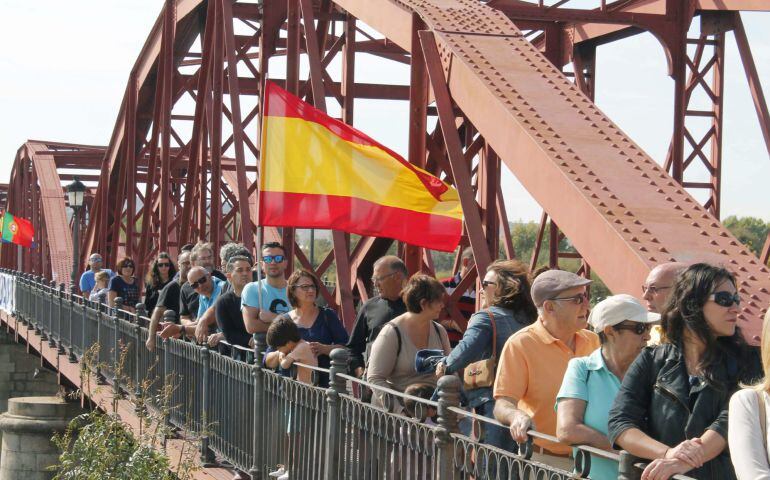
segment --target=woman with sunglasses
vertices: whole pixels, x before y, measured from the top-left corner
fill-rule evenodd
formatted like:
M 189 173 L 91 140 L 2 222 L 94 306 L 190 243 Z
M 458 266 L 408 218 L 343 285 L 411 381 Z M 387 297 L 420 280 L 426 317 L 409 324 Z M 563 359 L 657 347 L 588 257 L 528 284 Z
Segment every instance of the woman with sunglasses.
M 160 292 L 174 277 L 176 273 L 176 269 L 171 259 L 170 255 L 166 252 L 160 252 L 157 257 L 152 263 L 148 272 L 145 278 L 144 297 L 144 304 L 148 313 L 152 314 L 158 300 Z
M 727 448 L 728 399 L 748 377 L 748 352 L 736 325 L 740 302 L 735 277 L 726 269 L 702 263 L 690 266 L 678 276 L 662 312 L 663 337 L 661 345 L 645 348 L 628 370 L 610 412 L 608 426 L 610 443 L 640 458 L 650 460 L 641 477 L 646 480 L 665 480 L 676 474 L 684 474 L 700 479 L 735 479 Z
M 606 450 L 612 450 L 607 435 L 608 414 L 615 396 L 629 367 L 650 339 L 652 322 L 657 322 L 660 316 L 647 310 L 635 297 L 624 294 L 607 297 L 593 308 L 589 316 L 589 323 L 600 338 L 601 347 L 588 356 L 570 359 L 556 401 L 557 418 L 556 435 L 561 443 L 587 445 Z M 597 456 L 591 456 L 590 478 L 596 480 L 618 479 L 618 466 L 616 462 Z
M 462 371 L 471 363 L 496 357 L 509 337 L 522 328 L 534 322 L 537 317 L 537 310 L 530 295 L 530 280 L 528 267 L 518 260 L 495 261 L 488 267 L 482 283 L 481 297 L 484 309 L 474 314 L 471 318 L 461 340 L 444 362 L 438 364 L 436 370 L 437 377 Z M 493 418 L 495 401 L 492 395 L 492 385 L 465 390 L 468 406 L 478 414 Z M 506 429 L 491 425 L 485 425 L 483 442 L 514 452 L 514 442 Z
M 115 307 L 115 299 L 120 296 L 123 300 L 123 309 L 134 313 L 136 304 L 139 300 L 139 293 L 138 282 L 134 276 L 135 264 L 131 258 L 123 257 L 117 264 L 117 275 L 110 280 L 108 300 L 110 307 Z
M 287 318 L 291 320 L 297 325 L 301 338 L 310 345 L 312 352 L 317 358 L 319 368 L 330 368 L 330 352 L 336 348 L 344 348 L 348 341 L 348 334 L 335 312 L 327 307 L 320 307 L 316 304 L 320 288 L 320 282 L 312 272 L 302 269 L 293 271 L 287 282 L 287 294 L 289 302 L 293 309 L 278 318 Z M 266 357 L 266 367 L 275 368 L 278 363 L 278 352 L 271 352 Z M 319 382 L 321 386 L 328 386 L 328 377 L 322 377 Z

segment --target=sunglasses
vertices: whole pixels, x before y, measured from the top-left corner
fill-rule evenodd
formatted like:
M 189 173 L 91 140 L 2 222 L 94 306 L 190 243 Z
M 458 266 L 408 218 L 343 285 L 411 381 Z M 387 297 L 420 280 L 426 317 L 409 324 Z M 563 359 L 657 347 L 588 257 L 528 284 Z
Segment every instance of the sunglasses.
M 485 288 L 491 285 L 496 285 L 496 282 L 489 281 L 485 280 L 482 280 L 481 284 L 483 288 Z
M 207 280 L 207 279 L 206 275 L 193 282 L 190 282 L 190 286 L 194 289 L 195 289 L 202 285 L 206 284 Z
M 738 293 L 731 293 L 727 291 L 720 291 L 714 293 L 709 296 L 709 300 L 713 300 L 717 304 L 724 307 L 730 307 L 734 304 L 740 307 L 741 299 Z
M 642 335 L 648 333 L 651 329 L 653 325 L 646 323 L 633 322 L 630 324 L 623 324 L 623 323 L 613 326 L 613 330 L 628 330 L 633 332 L 637 335 Z
M 132 263 L 126 263 L 121 267 L 124 268 L 134 268 L 134 264 Z
M 570 297 L 560 297 L 549 299 L 556 301 L 570 301 L 575 304 L 580 305 L 588 301 L 588 297 L 586 292 Z
M 313 284 L 306 284 L 304 285 L 295 285 L 294 288 L 296 289 L 300 289 L 306 292 L 315 291 L 317 287 Z
M 283 262 L 285 256 L 281 255 L 266 255 L 261 258 L 263 259 L 264 263 L 268 264 L 275 263 L 279 263 Z
M 642 285 L 642 290 L 645 295 L 648 291 L 649 291 L 651 295 L 655 295 L 660 292 L 664 290 L 666 290 L 672 288 L 672 286 L 656 286 L 652 285 L 648 286 L 646 285 Z
M 156 265 L 160 268 L 169 268 L 171 267 L 171 263 L 159 263 Z

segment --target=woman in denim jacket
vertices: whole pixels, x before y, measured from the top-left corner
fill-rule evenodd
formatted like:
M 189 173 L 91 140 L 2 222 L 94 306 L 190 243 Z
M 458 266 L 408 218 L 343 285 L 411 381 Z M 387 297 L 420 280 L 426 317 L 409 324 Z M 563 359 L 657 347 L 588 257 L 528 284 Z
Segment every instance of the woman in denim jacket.
M 472 316 L 461 340 L 444 362 L 438 365 L 436 371 L 437 376 L 459 372 L 473 362 L 491 358 L 493 351 L 493 331 L 490 314 L 494 317 L 496 331 L 495 346 L 499 356 L 507 339 L 517 331 L 535 321 L 537 317 L 537 310 L 532 300 L 530 292 L 531 279 L 527 266 L 516 260 L 506 260 L 493 262 L 488 268 L 482 283 L 482 305 L 486 308 Z M 469 407 L 473 408 L 477 414 L 492 418 L 495 403 L 491 386 L 465 391 Z M 515 447 L 507 429 L 487 424 L 484 428 L 484 434 L 481 440 L 488 444 L 511 451 L 515 451 Z

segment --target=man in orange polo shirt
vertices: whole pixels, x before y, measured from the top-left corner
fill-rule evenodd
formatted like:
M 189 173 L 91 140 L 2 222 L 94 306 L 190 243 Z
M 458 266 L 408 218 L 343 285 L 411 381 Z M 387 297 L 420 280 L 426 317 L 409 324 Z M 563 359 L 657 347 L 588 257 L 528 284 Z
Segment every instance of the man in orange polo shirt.
M 569 272 L 558 270 L 551 270 L 538 275 L 531 287 L 531 294 L 539 313 L 538 319 L 531 325 L 520 330 L 508 339 L 500 355 L 493 395 L 496 400 L 494 412 L 498 421 L 509 426 L 512 437 L 518 442 L 526 442 L 528 429 L 555 436 L 556 425 L 555 400 L 570 358 L 586 356 L 598 348 L 600 343 L 597 335 L 585 329 L 589 311 L 586 287 L 592 281 Z M 569 458 L 571 447 L 535 438 L 534 442 L 537 459 L 562 468 L 572 468 Z

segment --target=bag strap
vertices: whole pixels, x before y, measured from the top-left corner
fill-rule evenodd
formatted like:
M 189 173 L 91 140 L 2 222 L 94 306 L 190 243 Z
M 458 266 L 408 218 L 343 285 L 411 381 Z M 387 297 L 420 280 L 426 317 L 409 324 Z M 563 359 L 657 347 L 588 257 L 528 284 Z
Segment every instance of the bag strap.
M 492 354 L 492 359 L 496 360 L 497 351 L 496 344 L 496 323 L 494 315 L 491 310 L 492 309 L 487 309 L 491 323 L 493 336 L 492 337 L 492 347 L 493 345 Z
M 755 392 L 758 402 L 758 408 L 760 424 L 762 434 L 762 438 L 765 451 L 767 455 L 767 437 L 766 414 L 766 406 L 763 391 L 755 390 Z
M 397 359 L 400 354 L 400 353 L 402 346 L 402 339 L 400 331 L 396 325 L 392 324 L 389 325 L 395 330 L 395 332 L 397 339 L 397 347 L 396 357 Z

